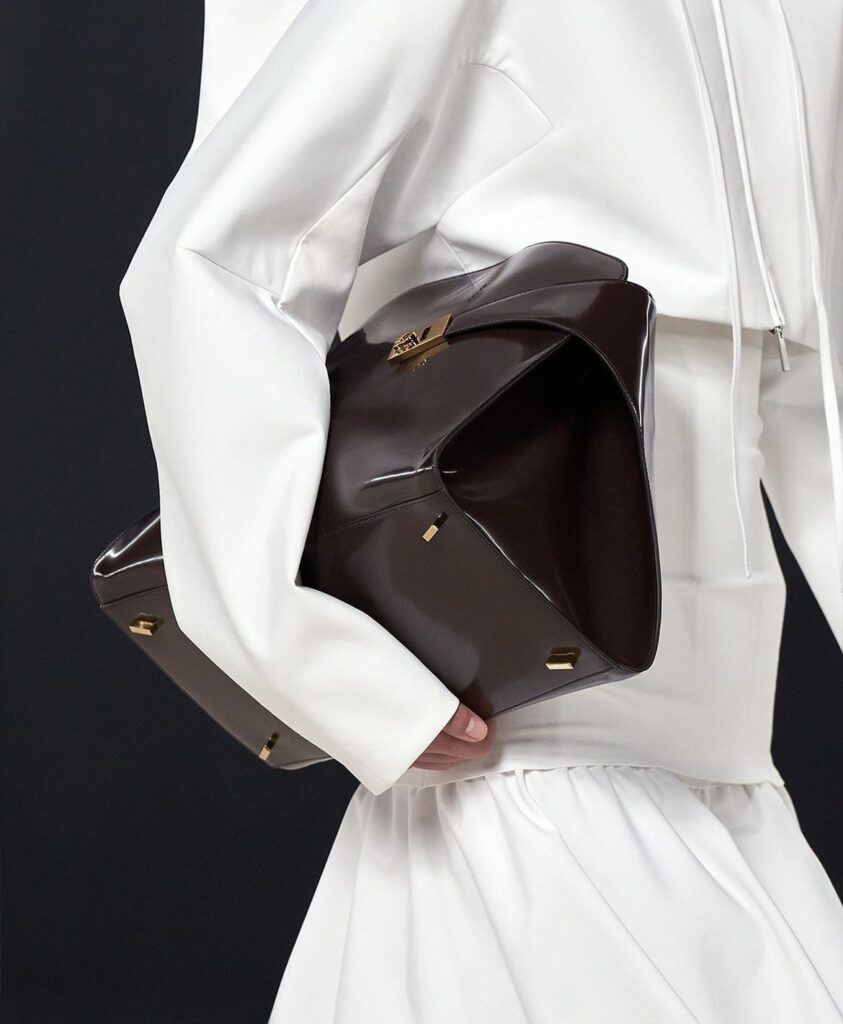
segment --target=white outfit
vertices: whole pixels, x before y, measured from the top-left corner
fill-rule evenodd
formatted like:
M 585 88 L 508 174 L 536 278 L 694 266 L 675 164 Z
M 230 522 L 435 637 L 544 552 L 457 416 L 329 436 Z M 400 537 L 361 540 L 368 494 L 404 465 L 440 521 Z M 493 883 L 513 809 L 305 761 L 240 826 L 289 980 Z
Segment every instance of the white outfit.
M 804 840 L 785 789 L 771 784 L 691 784 L 660 768 L 581 766 L 541 770 L 519 769 L 421 789 L 399 786 L 378 797 L 360 786 L 350 802 L 276 997 L 269 1024 L 714 1024 L 836 1024 L 842 1019 L 841 914 L 832 885 Z
M 589 0 L 435 0 L 431 2 L 218 0 L 208 6 L 200 109 L 195 142 L 157 212 L 121 285 L 159 471 L 162 541 L 174 611 L 183 631 L 251 695 L 351 770 L 359 781 L 279 992 L 271 1023 L 514 1021 L 843 1021 L 843 909 L 802 836 L 768 749 L 785 590 L 760 501 L 759 478 L 838 642 L 843 647 L 843 484 L 839 398 L 843 340 L 842 5 L 834 0 Z M 330 410 L 324 355 L 338 326 L 344 335 L 381 304 L 413 284 L 480 268 L 537 241 L 571 240 L 620 256 L 656 302 L 654 491 L 664 583 L 664 615 L 657 659 L 647 673 L 499 716 L 496 745 L 486 760 L 439 772 L 408 768 L 450 717 L 458 700 L 417 658 L 362 612 L 297 583 L 298 565 L 319 481 Z
M 822 1024 L 843 1021 L 843 907 L 804 837 L 769 749 L 786 590 L 761 498 L 767 443 L 762 423 L 766 379 L 781 372 L 776 343 L 768 333 L 744 328 L 737 413 L 747 532 L 755 558 L 752 580 L 743 578 L 723 480 L 730 462 L 729 431 L 717 428 L 727 410 L 732 338 L 728 326 L 659 316 L 654 349 L 655 432 L 652 470 L 663 579 L 662 638 L 652 667 L 629 680 L 556 697 L 498 717 L 496 742 L 488 756 L 441 772 L 410 768 L 389 791 L 377 797 L 361 786 L 351 800 L 281 983 L 269 1024 L 387 1021 L 508 1024 L 704 1022 L 708 1024 Z

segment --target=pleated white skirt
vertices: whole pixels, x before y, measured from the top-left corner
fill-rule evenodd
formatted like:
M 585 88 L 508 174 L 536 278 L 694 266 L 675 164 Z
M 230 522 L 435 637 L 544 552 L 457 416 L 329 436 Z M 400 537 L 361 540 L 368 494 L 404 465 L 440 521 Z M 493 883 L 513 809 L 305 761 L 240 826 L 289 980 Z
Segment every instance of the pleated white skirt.
M 362 786 L 353 794 L 278 991 L 269 1024 L 610 1024 L 705 1022 L 709 1024 L 839 1024 L 843 1019 L 843 908 L 826 874 L 804 838 L 785 787 L 773 784 L 706 784 L 658 768 L 581 766 L 504 771 L 437 786 L 396 786 L 376 797 Z

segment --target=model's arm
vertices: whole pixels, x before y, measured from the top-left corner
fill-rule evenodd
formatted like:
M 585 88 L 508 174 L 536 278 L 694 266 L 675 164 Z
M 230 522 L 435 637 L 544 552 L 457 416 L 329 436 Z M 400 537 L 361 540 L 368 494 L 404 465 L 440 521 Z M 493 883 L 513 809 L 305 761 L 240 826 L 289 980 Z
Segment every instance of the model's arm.
M 187 636 L 259 702 L 342 763 L 375 794 L 387 788 L 432 741 L 458 708 L 458 700 L 415 656 L 368 616 L 341 601 L 297 584 L 298 567 L 319 484 L 329 418 L 329 389 L 324 360 L 356 271 L 369 214 L 379 184 L 405 134 L 434 102 L 476 36 L 477 4 L 464 0 L 395 5 L 387 0 L 310 0 L 255 75 L 207 135 L 193 147 L 161 203 L 122 282 L 120 293 L 131 334 L 159 476 L 162 544 L 175 617 Z
M 308 0 L 205 0 L 201 78 L 198 102 L 194 147 L 204 139 L 241 93 L 306 4 Z

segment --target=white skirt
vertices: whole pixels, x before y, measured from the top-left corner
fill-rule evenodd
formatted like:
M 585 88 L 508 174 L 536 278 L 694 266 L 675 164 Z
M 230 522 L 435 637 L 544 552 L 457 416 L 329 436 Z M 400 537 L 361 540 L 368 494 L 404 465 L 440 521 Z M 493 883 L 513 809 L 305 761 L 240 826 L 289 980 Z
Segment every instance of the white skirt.
M 681 1024 L 827 1024 L 843 1022 L 843 905 L 802 833 L 786 788 L 772 783 L 704 783 L 656 767 L 578 766 L 511 770 L 428 787 L 395 786 L 376 797 L 361 785 L 350 801 L 280 985 L 269 1024 Z

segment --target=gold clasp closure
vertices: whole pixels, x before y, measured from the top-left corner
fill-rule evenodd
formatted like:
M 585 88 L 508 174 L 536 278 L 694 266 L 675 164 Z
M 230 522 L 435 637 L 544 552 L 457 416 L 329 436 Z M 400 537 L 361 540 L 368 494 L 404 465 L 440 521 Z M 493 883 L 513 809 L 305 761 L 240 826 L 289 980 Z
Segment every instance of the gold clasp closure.
M 452 314 L 445 314 L 424 327 L 410 330 L 400 335 L 394 342 L 387 357 L 387 361 L 394 363 L 399 363 L 447 343 L 444 333 L 452 321 Z

